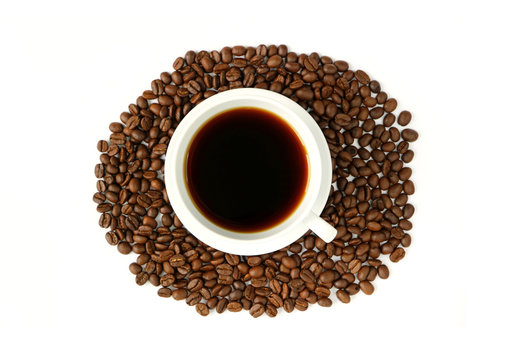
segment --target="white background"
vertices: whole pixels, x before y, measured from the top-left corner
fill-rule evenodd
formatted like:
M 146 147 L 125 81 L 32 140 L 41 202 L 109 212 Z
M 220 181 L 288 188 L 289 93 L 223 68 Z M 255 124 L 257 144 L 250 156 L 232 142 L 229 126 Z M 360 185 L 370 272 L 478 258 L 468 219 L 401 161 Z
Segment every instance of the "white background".
M 504 12 L 497 1 L 418 1 L 253 1 L 104 2 L 2 1 L 0 13 L 0 183 L 0 359 L 173 358 L 310 358 L 456 358 L 464 355 L 489 359 L 504 358 L 504 265 L 504 176 L 505 100 Z M 409 109 L 414 116 L 411 124 L 421 135 L 415 146 L 414 177 L 416 185 L 413 242 L 402 262 L 392 265 L 390 279 L 375 281 L 376 292 L 370 297 L 359 293 L 348 306 L 335 300 L 331 308 L 310 307 L 309 311 L 252 319 L 247 312 L 201 317 L 183 302 L 159 298 L 151 285 L 137 286 L 127 268 L 135 255 L 122 256 L 105 242 L 92 198 L 95 189 L 94 166 L 98 161 L 97 140 L 108 136 L 108 126 L 163 71 L 169 71 L 174 59 L 190 49 L 215 49 L 234 44 L 256 45 L 285 43 L 295 52 L 315 52 L 348 61 L 353 69 L 365 69 L 392 97 L 398 98 L 400 109 Z

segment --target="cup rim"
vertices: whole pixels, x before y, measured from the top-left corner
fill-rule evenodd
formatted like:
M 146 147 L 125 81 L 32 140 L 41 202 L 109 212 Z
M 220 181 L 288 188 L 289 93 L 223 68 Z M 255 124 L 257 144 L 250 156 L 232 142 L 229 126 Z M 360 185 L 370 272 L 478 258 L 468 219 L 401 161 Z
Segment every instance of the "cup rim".
M 214 95 L 201 103 L 189 112 L 177 127 L 170 141 L 165 158 L 164 175 L 168 197 L 173 209 L 187 229 L 201 241 L 219 250 L 241 255 L 257 255 L 277 250 L 286 246 L 297 240 L 309 229 L 304 223 L 304 219 L 312 212 L 320 215 L 326 203 L 331 184 L 332 177 L 330 151 L 320 128 L 308 112 L 295 102 L 284 96 L 268 90 L 248 88 L 230 90 Z M 279 224 L 264 231 L 249 233 L 234 232 L 220 227 L 204 217 L 193 201 L 186 185 L 184 171 L 188 146 L 196 133 L 206 122 L 220 112 L 235 108 L 248 106 L 260 108 L 275 113 L 287 122 L 298 135 L 306 148 L 309 160 L 308 184 L 306 194 L 292 214 Z

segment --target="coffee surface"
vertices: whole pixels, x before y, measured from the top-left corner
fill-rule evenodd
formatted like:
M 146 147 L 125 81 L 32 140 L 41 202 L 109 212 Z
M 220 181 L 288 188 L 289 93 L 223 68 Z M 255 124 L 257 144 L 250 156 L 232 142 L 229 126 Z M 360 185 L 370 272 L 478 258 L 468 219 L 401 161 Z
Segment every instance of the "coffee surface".
M 266 230 L 279 224 L 292 214 L 304 197 L 308 176 L 308 163 L 306 150 L 298 135 L 285 120 L 273 113 L 259 108 L 249 107 L 240 107 L 223 112 L 210 119 L 198 130 L 189 147 L 187 155 L 186 174 L 187 186 L 193 200 L 204 216 L 217 225 L 226 229 L 239 232 L 254 232 Z

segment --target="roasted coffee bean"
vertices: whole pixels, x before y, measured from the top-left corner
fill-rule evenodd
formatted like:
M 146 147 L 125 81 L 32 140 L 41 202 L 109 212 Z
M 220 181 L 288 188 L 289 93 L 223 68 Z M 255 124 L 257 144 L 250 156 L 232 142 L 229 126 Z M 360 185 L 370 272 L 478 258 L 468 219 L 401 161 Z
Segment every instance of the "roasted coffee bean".
M 414 187 L 414 183 L 410 180 L 406 180 L 403 184 L 403 189 L 405 194 L 410 195 L 412 195 L 415 191 Z
M 282 264 L 289 269 L 292 269 L 296 267 L 296 262 L 292 257 L 286 256 L 282 258 L 281 261 Z
M 227 299 L 223 298 L 217 302 L 216 309 L 217 313 L 223 313 L 227 308 L 228 303 Z
M 397 103 L 396 99 L 390 98 L 392 99 L 388 99 L 384 104 L 383 107 L 385 111 L 390 113 L 390 112 L 394 111 L 397 107 Z
M 261 304 L 254 304 L 249 310 L 250 315 L 254 317 L 255 318 L 259 317 L 263 315 L 265 311 L 265 307 Z
M 124 241 L 119 243 L 117 248 L 120 253 L 123 254 L 128 254 L 131 252 L 132 248 L 132 246 L 127 242 Z
M 203 316 L 207 316 L 209 313 L 209 308 L 206 304 L 202 303 L 198 303 L 197 305 L 196 303 L 196 310 L 199 315 Z
M 182 288 L 180 288 L 173 291 L 172 296 L 175 300 L 184 300 L 187 296 L 187 290 Z
M 238 312 L 242 310 L 242 304 L 239 302 L 229 302 L 227 306 L 227 310 L 231 312 Z
M 332 305 L 332 301 L 331 299 L 327 297 L 323 297 L 318 300 L 318 304 L 323 307 L 330 307 Z
M 349 293 L 345 290 L 338 290 L 336 294 L 337 294 L 337 298 L 342 302 L 345 303 L 349 303 L 350 301 L 350 297 Z
M 383 264 L 378 267 L 378 276 L 382 279 L 387 279 L 389 276 L 389 270 L 387 266 Z
M 97 144 L 97 147 L 98 151 L 103 153 L 108 151 L 109 146 L 106 140 L 99 140 Z
M 411 204 L 406 204 L 403 210 L 403 217 L 406 219 L 410 219 L 413 215 L 415 211 L 415 209 L 413 205 Z
M 132 274 L 136 275 L 142 272 L 142 268 L 139 264 L 135 263 L 131 263 L 129 266 L 129 269 Z
M 295 308 L 300 311 L 306 311 L 308 307 L 308 302 L 300 297 L 295 300 Z
M 411 142 L 413 142 L 417 140 L 418 138 L 418 134 L 415 130 L 411 129 L 404 129 L 401 133 L 402 138 L 406 141 Z
M 399 115 L 397 120 L 399 124 L 399 125 L 404 126 L 408 125 L 410 123 L 412 116 L 410 112 L 408 111 L 401 111 Z
M 397 262 L 404 258 L 405 254 L 405 250 L 402 248 L 396 248 L 390 255 L 390 260 L 393 262 Z
M 355 73 L 355 76 L 358 81 L 362 84 L 367 84 L 370 82 L 370 78 L 369 77 L 365 72 L 361 70 L 357 70 Z
M 148 273 L 144 272 L 141 272 L 136 275 L 136 281 L 137 285 L 143 285 L 148 281 L 149 277 Z
M 250 267 L 249 273 L 250 277 L 254 279 L 262 277 L 264 274 L 264 268 L 261 266 L 255 266 L 251 268 Z
M 274 317 L 276 316 L 278 312 L 276 308 L 271 304 L 267 304 L 266 307 L 265 314 L 266 314 L 270 317 Z
M 161 297 L 169 298 L 172 294 L 172 290 L 169 288 L 163 288 L 163 287 L 158 290 L 158 295 Z
M 361 290 L 367 295 L 371 295 L 374 291 L 374 286 L 368 281 L 361 281 L 359 284 Z

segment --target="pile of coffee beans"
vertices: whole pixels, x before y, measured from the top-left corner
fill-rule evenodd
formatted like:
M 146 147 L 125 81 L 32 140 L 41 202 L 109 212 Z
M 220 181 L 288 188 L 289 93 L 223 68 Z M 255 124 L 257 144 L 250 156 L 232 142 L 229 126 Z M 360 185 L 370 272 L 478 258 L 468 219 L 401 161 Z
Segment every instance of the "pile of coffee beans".
M 370 295 L 374 292 L 373 280 L 389 278 L 389 269 L 382 261 L 399 262 L 405 255 L 405 250 L 411 243 L 410 229 L 414 206 L 408 202 L 408 196 L 414 193 L 411 168 L 407 165 L 415 155 L 409 144 L 418 139 L 418 132 L 406 127 L 411 121 L 411 112 L 405 111 L 397 112 L 397 101 L 381 89 L 380 83 L 361 70 L 351 71 L 347 62 L 314 53 L 308 55 L 289 52 L 286 46 L 261 45 L 255 48 L 242 46 L 226 47 L 219 51 L 190 51 L 175 60 L 173 73 L 164 72 L 120 116 L 120 121 L 111 123 L 109 140 L 99 140 L 100 163 L 96 165 L 97 191 L 93 197 L 100 215 L 99 226 L 110 229 L 105 236 L 108 243 L 115 246 L 121 254 L 135 253 L 137 257 L 129 268 L 139 286 L 149 283 L 159 288 L 158 296 L 171 297 L 195 307 L 199 314 L 205 316 L 213 309 L 218 313 L 246 310 L 255 318 L 265 314 L 273 318 L 282 307 L 288 314 L 295 309 L 305 311 L 311 303 L 326 307 L 337 301 L 349 303 L 352 296 L 360 292 Z M 309 232 L 289 246 L 273 253 L 256 256 L 240 256 L 216 250 L 206 245 L 187 231 L 171 207 L 163 181 L 164 155 L 175 129 L 193 107 L 216 93 L 242 87 L 268 89 L 285 95 L 305 108 L 320 127 L 327 140 L 332 158 L 333 183 L 323 215 L 324 219 L 335 226 L 338 232 L 335 240 L 328 244 Z

